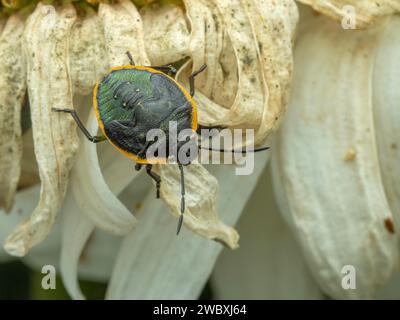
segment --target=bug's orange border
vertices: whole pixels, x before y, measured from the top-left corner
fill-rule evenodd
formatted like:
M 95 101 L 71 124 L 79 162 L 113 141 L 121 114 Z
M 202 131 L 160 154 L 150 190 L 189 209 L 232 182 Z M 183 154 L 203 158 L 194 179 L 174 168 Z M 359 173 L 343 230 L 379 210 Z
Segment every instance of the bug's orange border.
M 166 163 L 167 159 L 163 158 L 151 159 L 143 159 L 132 153 L 130 153 L 123 149 L 118 146 L 112 142 L 105 132 L 104 125 L 101 119 L 98 108 L 97 99 L 97 95 L 98 87 L 101 81 L 100 79 L 96 84 L 93 90 L 93 106 L 100 129 L 102 133 L 113 146 L 120 152 L 127 157 L 133 160 L 138 163 L 142 164 L 146 164 L 153 163 L 151 164 L 162 163 Z M 182 91 L 192 107 L 192 130 L 196 132 L 198 127 L 197 116 L 197 108 L 196 104 L 194 100 L 183 86 L 179 83 L 173 78 L 167 75 L 162 72 L 149 67 L 139 66 L 126 65 L 122 66 L 114 67 L 109 70 L 109 73 L 116 70 L 131 69 L 146 70 L 152 73 L 159 73 L 164 75 L 171 79 L 179 88 Z

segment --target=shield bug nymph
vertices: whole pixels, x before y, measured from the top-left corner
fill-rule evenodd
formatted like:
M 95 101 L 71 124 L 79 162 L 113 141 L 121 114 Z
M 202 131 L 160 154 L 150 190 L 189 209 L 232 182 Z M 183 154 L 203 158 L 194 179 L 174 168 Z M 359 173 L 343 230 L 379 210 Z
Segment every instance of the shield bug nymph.
M 160 157 L 153 159 L 147 158 L 147 152 L 155 142 L 147 140 L 147 134 L 150 130 L 159 129 L 163 131 L 168 141 L 169 131 L 169 123 L 173 121 L 176 125 L 178 134 L 184 130 L 190 130 L 195 133 L 198 128 L 196 103 L 193 98 L 195 91 L 195 77 L 206 69 L 206 64 L 189 76 L 190 93 L 172 77 L 178 72 L 172 65 L 160 66 L 136 66 L 129 52 L 127 52 L 130 64 L 112 68 L 106 76 L 95 85 L 93 92 L 93 105 L 102 135 L 93 137 L 84 126 L 74 109 L 59 109 L 53 108 L 53 111 L 69 113 L 73 118 L 82 132 L 91 142 L 96 143 L 107 140 L 119 151 L 136 162 L 135 169 L 140 170 L 144 165 L 147 173 L 156 183 L 156 197 L 159 198 L 161 180 L 159 175 L 151 170 L 154 163 L 166 163 L 170 154 L 165 153 L 165 158 Z M 183 165 L 190 165 L 190 160 L 184 163 L 178 158 L 176 159 L 181 175 L 181 212 L 177 229 L 177 235 L 181 229 L 185 208 L 185 189 Z M 177 141 L 172 140 L 178 152 L 182 145 Z M 254 152 L 268 149 L 267 147 L 253 150 Z M 230 150 L 230 152 L 241 152 L 243 151 Z

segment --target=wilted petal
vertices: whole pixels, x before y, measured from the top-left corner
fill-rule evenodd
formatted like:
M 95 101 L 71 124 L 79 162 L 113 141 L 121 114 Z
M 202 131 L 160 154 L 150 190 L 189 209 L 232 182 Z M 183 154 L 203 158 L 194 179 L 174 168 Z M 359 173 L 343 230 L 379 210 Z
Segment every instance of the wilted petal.
M 265 169 L 248 202 L 238 223 L 237 228 L 241 236 L 240 248 L 234 251 L 224 250 L 218 259 L 211 278 L 211 286 L 213 290 L 213 298 L 218 299 L 319 299 L 323 297 L 316 283 L 312 278 L 301 252 L 300 246 L 296 242 L 291 231 L 281 217 L 272 190 L 270 171 Z
M 217 179 L 206 170 L 202 165 L 196 164 L 192 164 L 184 167 L 185 185 L 186 193 L 185 197 L 186 201 L 186 206 L 183 223 L 187 228 L 200 235 L 209 239 L 216 240 L 233 249 L 238 247 L 239 236 L 233 228 L 227 226 L 219 220 L 217 213 L 218 185 Z M 180 210 L 181 197 L 180 193 L 181 187 L 181 177 L 178 165 L 160 165 L 160 174 L 162 182 L 161 187 L 161 196 L 172 212 L 177 218 L 181 215 Z
M 104 3 L 99 4 L 99 16 L 103 26 L 106 48 L 109 58 L 110 67 L 125 65 L 127 65 L 129 62 L 126 52 L 128 51 L 132 54 L 134 61 L 137 65 L 151 65 L 145 51 L 145 47 L 143 37 L 143 27 L 141 18 L 134 4 L 128 0 L 121 0 L 117 3 L 112 5 Z
M 348 15 L 353 15 L 356 20 L 355 28 L 364 28 L 374 23 L 377 18 L 398 12 L 400 12 L 400 2 L 397 0 L 378 0 L 380 1 L 372 0 L 296 0 L 302 3 L 313 6 L 312 8 L 338 21 L 343 21 L 341 20 L 351 18 L 353 17 Z M 351 7 L 355 10 L 349 8 Z
M 276 129 L 285 110 L 288 96 L 292 71 L 292 42 L 298 18 L 297 8 L 293 0 L 277 1 L 249 1 L 245 3 L 238 0 L 232 1 L 200 1 L 184 0 L 192 27 L 190 43 L 191 53 L 194 58 L 193 71 L 204 63 L 211 65 L 208 72 L 198 78 L 201 90 L 196 93 L 196 99 L 199 103 L 199 123 L 210 125 L 243 126 L 256 129 L 256 143 L 262 142 L 270 133 Z M 237 82 L 235 86 L 224 87 L 224 79 L 230 83 Z M 235 92 L 234 100 L 224 95 L 227 91 L 231 94 Z M 232 100 L 230 104 L 222 103 L 223 98 L 226 101 Z M 231 76 L 237 73 L 238 77 L 237 81 Z M 211 101 L 224 104 L 227 109 Z M 229 55 L 230 47 L 235 55 Z
M 278 136 L 272 157 L 272 170 L 274 178 L 274 185 L 281 209 L 299 240 L 313 274 L 323 290 L 333 298 L 371 298 L 378 287 L 387 281 L 398 264 L 397 239 L 388 226 L 393 217 L 383 187 L 376 144 L 373 108 L 374 61 L 376 52 L 384 29 L 380 28 L 368 31 L 345 31 L 322 16 L 312 21 L 298 42 L 295 55 L 296 69 L 294 81 L 294 91 L 288 115 Z M 345 290 L 342 286 L 343 275 L 342 270 L 347 264 L 355 267 L 357 281 L 355 290 Z
M 299 16 L 296 4 L 291 0 L 273 1 L 255 0 L 253 6 L 247 5 L 247 12 L 249 19 L 252 23 L 253 33 L 256 37 L 258 42 L 260 67 L 263 73 L 264 108 L 260 125 L 255 134 L 255 144 L 260 143 L 272 132 L 278 128 L 286 111 L 292 82 L 293 62 L 293 42 L 295 37 L 295 33 Z
M 224 87 L 216 86 L 217 73 L 223 73 L 222 67 L 219 61 L 222 53 L 224 36 L 224 28 L 222 28 L 223 22 L 221 14 L 215 4 L 211 1 L 202 1 L 186 0 L 184 1 L 191 27 L 190 40 L 190 51 L 193 62 L 193 70 L 198 70 L 203 64 L 207 63 L 207 69 L 196 77 L 196 86 L 200 89 L 202 93 L 213 98 L 213 91 L 218 92 L 222 91 Z M 233 72 L 237 71 L 234 59 L 231 66 Z M 235 88 L 229 88 L 232 90 Z
M 140 11 L 143 22 L 145 46 L 152 65 L 165 65 L 179 60 L 189 55 L 189 34 L 185 18 L 185 16 L 181 7 L 173 5 L 156 5 L 146 6 Z
M 0 37 L 0 144 L 0 208 L 4 208 L 6 212 L 10 211 L 13 203 L 18 182 L 20 176 L 22 151 L 21 124 L 21 108 L 25 98 L 26 88 L 26 78 L 25 65 L 21 45 L 21 39 L 24 28 L 24 20 L 22 16 L 15 14 L 10 16 Z
M 232 45 L 235 56 L 227 70 L 220 69 L 227 74 L 238 73 L 237 92 L 229 111 L 221 107 L 213 111 L 218 113 L 207 116 L 214 119 L 206 124 L 211 125 L 223 124 L 228 126 L 239 125 L 254 127 L 258 126 L 261 120 L 263 103 L 263 93 L 261 75 L 258 71 L 257 49 L 258 45 L 253 36 L 251 24 L 240 0 L 228 1 L 200 1 L 186 0 L 185 4 L 191 25 L 191 33 L 190 46 L 194 59 L 193 70 L 197 70 L 204 62 L 211 65 L 210 71 L 198 77 L 199 82 L 214 82 L 216 64 L 222 50 L 221 37 L 224 32 Z M 199 104 L 199 122 L 204 123 L 201 112 L 208 112 L 207 105 Z M 196 96 L 201 97 L 201 92 L 197 91 Z M 222 13 L 212 15 L 213 11 Z M 200 16 L 199 12 L 204 12 Z
M 105 41 L 101 23 L 97 14 L 93 13 L 89 13 L 84 17 L 78 19 L 73 26 L 71 31 L 70 46 L 70 68 L 74 94 L 85 95 L 90 93 L 94 85 L 107 71 L 109 67 L 108 59 L 105 47 Z
M 39 198 L 40 186 L 34 186 L 20 191 L 16 194 L 15 201 L 15 206 L 11 209 L 10 215 L 0 214 L 0 222 L 1 226 L 0 231 L 0 240 L 2 244 L 5 240 L 7 235 L 15 228 L 22 217 L 27 218 L 34 209 L 37 203 L 37 199 Z M 0 248 L 0 261 L 3 262 L 13 259 L 3 248 Z
M 200 293 L 212 269 L 216 259 L 222 248 L 219 244 L 197 237 L 183 229 L 178 237 L 175 235 L 176 222 L 165 214 L 165 206 L 159 201 L 154 198 L 154 194 L 150 194 L 138 214 L 140 218 L 138 228 L 125 238 L 119 253 L 107 294 L 108 299 L 196 299 Z M 235 223 L 241 214 L 247 199 L 251 194 L 267 161 L 267 154 L 257 155 L 254 173 L 250 176 L 241 177 L 240 182 L 235 174 L 235 166 L 210 166 L 210 170 L 220 182 L 220 189 L 224 196 L 219 198 L 219 206 L 222 220 L 231 225 Z
M 73 119 L 63 114 L 57 114 L 51 111 L 52 108 L 69 108 L 73 106 L 71 84 L 68 63 L 68 39 L 71 28 L 76 16 L 74 8 L 70 6 L 64 7 L 58 14 L 53 6 L 45 6 L 39 3 L 33 14 L 29 17 L 23 37 L 23 47 L 26 53 L 28 72 L 28 84 L 36 159 L 38 163 L 42 187 L 39 203 L 29 219 L 23 221 L 7 239 L 4 248 L 11 254 L 18 256 L 24 256 L 31 247 L 42 241 L 48 234 L 65 195 L 69 174 L 78 145 L 78 139 Z

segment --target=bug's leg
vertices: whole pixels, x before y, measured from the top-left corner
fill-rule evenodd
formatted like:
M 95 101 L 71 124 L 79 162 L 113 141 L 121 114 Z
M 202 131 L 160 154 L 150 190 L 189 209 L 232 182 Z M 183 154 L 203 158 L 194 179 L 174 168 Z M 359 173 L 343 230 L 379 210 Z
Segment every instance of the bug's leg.
M 199 69 L 191 74 L 189 78 L 190 90 L 190 95 L 193 97 L 195 93 L 195 77 L 202 72 L 207 68 L 207 65 L 205 64 L 201 66 L 200 69 Z
M 150 141 L 147 141 L 145 145 L 143 147 L 137 154 L 137 156 L 141 158 L 145 155 L 148 148 L 151 143 Z
M 138 163 L 135 164 L 135 169 L 136 171 L 140 171 L 142 167 L 142 164 Z
M 178 164 L 181 176 L 181 214 L 179 218 L 177 229 L 177 235 L 179 235 L 180 230 L 182 226 L 183 220 L 183 216 L 185 209 L 185 185 L 184 176 L 183 165 L 179 163 L 180 164 Z
M 152 166 L 151 164 L 147 164 L 146 167 L 146 171 L 149 176 L 156 182 L 156 197 L 157 199 L 160 198 L 160 187 L 161 179 L 159 175 L 153 172 L 152 171 Z
M 165 73 L 172 75 L 176 75 L 177 71 L 176 68 L 171 65 L 166 65 L 162 66 L 148 66 L 148 67 L 162 72 Z
M 215 129 L 219 131 L 220 131 L 227 128 L 226 126 L 219 126 L 221 125 L 213 126 L 209 126 L 198 124 L 198 127 L 196 133 L 197 131 L 197 134 L 201 135 L 201 131 L 202 129 L 209 130 Z
M 176 68 L 171 65 L 166 65 L 162 66 L 145 66 L 147 67 L 158 70 L 162 72 L 170 74 L 175 75 L 177 72 Z M 126 53 L 130 62 L 130 66 L 131 65 L 135 66 L 135 63 L 131 54 L 128 50 Z
M 69 113 L 72 116 L 76 123 L 79 128 L 88 140 L 94 143 L 105 141 L 107 139 L 103 136 L 92 136 L 85 127 L 84 125 L 78 116 L 75 110 L 71 109 L 66 109 L 52 108 L 52 111 L 57 112 Z

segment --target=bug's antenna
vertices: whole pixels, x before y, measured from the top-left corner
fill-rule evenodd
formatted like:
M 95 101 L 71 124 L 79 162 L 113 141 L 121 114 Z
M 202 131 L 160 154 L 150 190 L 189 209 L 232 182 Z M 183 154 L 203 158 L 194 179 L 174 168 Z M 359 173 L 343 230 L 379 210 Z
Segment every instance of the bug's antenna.
M 180 231 L 183 221 L 183 214 L 185 210 L 185 187 L 184 176 L 183 165 L 179 163 L 180 164 L 178 164 L 181 175 L 181 214 L 179 218 L 177 229 L 177 235 L 179 235 Z
M 203 147 L 200 145 L 199 144 L 199 149 L 203 149 L 211 151 L 222 152 L 240 153 L 245 154 L 249 152 L 250 153 L 254 153 L 268 150 L 271 147 L 263 147 L 250 150 L 233 150 L 219 149 L 215 149 L 211 147 Z

